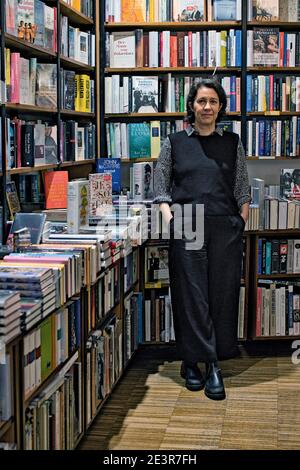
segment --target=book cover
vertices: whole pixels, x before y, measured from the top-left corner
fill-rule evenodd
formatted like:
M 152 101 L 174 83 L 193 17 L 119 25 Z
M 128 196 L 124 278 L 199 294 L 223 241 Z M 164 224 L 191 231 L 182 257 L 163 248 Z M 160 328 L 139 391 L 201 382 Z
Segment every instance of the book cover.
M 100 158 L 96 160 L 96 172 L 99 173 L 111 173 L 112 177 L 112 191 L 116 193 L 120 193 L 121 187 L 121 163 L 120 158 L 108 158 L 100 157 Z
M 293 199 L 300 200 L 300 169 L 281 169 L 280 178 L 280 193 L 281 197 L 284 197 L 289 199 Z
M 253 65 L 266 66 L 278 66 L 279 60 L 279 28 L 266 28 L 262 29 L 258 28 L 253 28 Z
M 16 231 L 26 227 L 29 229 L 31 237 L 31 243 L 38 244 L 40 243 L 46 219 L 46 214 L 38 213 L 20 213 L 15 213 L 15 216 L 11 230 L 12 234 Z
M 116 31 L 111 34 L 111 43 L 112 45 L 110 55 L 110 67 L 125 68 L 134 67 L 136 66 L 136 62 L 135 58 L 136 54 L 136 49 L 135 32 L 127 31 L 121 31 L 123 32 Z
M 213 0 L 213 20 L 216 21 L 233 21 L 237 20 L 237 0 Z
M 15 214 L 15 213 L 20 212 L 21 209 L 18 195 L 15 183 L 14 181 L 11 181 L 6 183 L 6 193 L 7 201 L 10 213 L 11 218 L 12 220 Z
M 253 20 L 260 21 L 278 21 L 279 17 L 279 0 L 252 0 L 252 12 Z M 289 3 L 287 1 L 283 3 Z M 296 21 L 296 18 L 293 20 Z
M 57 126 L 50 126 L 46 125 L 45 128 L 45 163 L 49 164 L 53 164 L 58 163 L 57 142 Z
M 149 123 L 129 123 L 128 126 L 129 151 L 129 157 L 132 158 L 147 157 L 151 157 L 151 150 L 150 131 L 150 127 Z
M 132 76 L 132 111 L 135 113 L 154 113 L 158 112 L 158 77 L 151 76 L 147 77 L 137 76 Z
M 145 22 L 146 20 L 146 0 L 122 0 L 121 11 L 121 22 L 138 23 Z
M 72 181 L 68 183 L 68 204 L 67 217 L 68 233 L 79 233 L 80 226 L 88 224 L 88 180 L 80 180 L 76 181 Z
M 44 182 L 46 202 L 46 209 L 63 209 L 67 208 L 67 195 L 68 175 L 68 171 L 51 171 L 45 173 L 44 178 Z
M 206 4 L 205 0 L 180 0 L 180 9 L 177 20 L 186 22 L 191 21 L 206 21 Z
M 112 177 L 110 173 L 97 174 L 90 174 L 89 177 L 88 193 L 89 209 L 89 219 L 95 219 L 99 218 L 109 212 L 111 212 L 112 202 Z
M 56 64 L 47 64 L 37 63 L 37 74 L 36 101 L 36 105 L 41 107 L 56 108 L 57 106 L 57 68 Z

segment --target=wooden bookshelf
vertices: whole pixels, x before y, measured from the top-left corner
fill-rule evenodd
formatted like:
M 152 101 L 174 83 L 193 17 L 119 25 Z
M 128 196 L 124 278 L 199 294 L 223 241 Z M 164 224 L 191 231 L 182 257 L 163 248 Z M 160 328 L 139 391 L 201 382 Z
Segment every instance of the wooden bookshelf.
M 300 159 L 300 157 L 284 157 L 266 156 L 257 157 L 251 156 L 249 156 L 245 159 L 252 161 L 264 161 L 264 162 L 268 160 L 288 161 L 288 162 Z
M 24 40 L 18 38 L 10 34 L 5 33 L 5 43 L 6 47 L 19 50 L 27 55 L 49 60 L 49 58 L 54 58 L 58 57 L 56 53 L 50 50 L 41 47 Z
M 121 163 L 131 163 L 129 164 L 136 162 L 149 162 L 153 161 L 153 162 L 157 161 L 157 158 L 143 157 L 141 158 L 121 158 Z
M 299 66 L 295 67 L 284 67 L 272 66 L 268 67 L 264 66 L 251 66 L 247 67 L 247 72 L 256 73 L 263 73 L 267 74 L 270 73 L 289 72 L 294 73 L 298 73 L 300 72 L 300 68 Z
M 109 119 L 118 118 L 126 119 L 133 118 L 151 118 L 154 120 L 157 118 L 183 118 L 186 116 L 186 112 L 158 112 L 156 113 L 139 113 L 109 114 L 105 114 L 105 118 Z M 226 113 L 229 116 L 240 116 L 240 113 L 236 112 L 230 112 Z
M 222 29 L 241 28 L 241 21 L 208 22 L 206 21 L 201 22 L 197 21 L 192 21 L 190 22 L 142 22 L 137 24 L 135 23 L 126 23 L 118 22 L 105 23 L 105 30 L 113 30 L 134 29 L 138 28 L 148 30 L 166 30 L 170 29 L 175 30 L 193 30 Z
M 86 118 L 89 120 L 94 118 L 95 117 L 95 113 L 85 112 L 76 111 L 72 110 L 62 109 L 61 110 L 60 112 L 62 116 L 73 116 L 77 118 Z
M 94 24 L 94 20 L 90 18 L 83 14 L 79 11 L 67 4 L 62 0 L 59 0 L 60 10 L 63 15 L 68 17 L 70 20 L 78 25 L 87 25 L 91 26 Z
M 14 168 L 10 170 L 10 173 L 15 175 L 20 174 L 25 174 L 40 171 L 45 171 L 53 169 L 57 169 L 85 165 L 92 165 L 96 162 L 93 158 L 88 160 L 76 161 L 67 161 L 55 164 L 47 164 L 34 167 L 28 167 Z
M 259 116 L 269 117 L 284 116 L 291 116 L 300 115 L 300 112 L 292 111 L 285 111 L 287 112 L 281 111 L 258 111 L 254 112 L 249 112 L 245 114 L 248 116 L 254 116 L 252 117 Z
M 106 68 L 104 73 L 111 74 L 124 74 L 129 73 L 127 74 L 146 73 L 171 73 L 169 72 L 176 73 L 185 73 L 187 74 L 201 72 L 213 72 L 215 69 L 215 67 L 153 67 L 155 68 L 149 67 L 137 67 L 133 68 Z M 241 67 L 218 67 L 218 73 L 235 73 L 241 71 Z
M 26 113 L 30 114 L 34 113 L 35 114 L 39 114 L 43 113 L 48 114 L 53 114 L 57 113 L 57 108 L 40 107 L 40 106 L 22 104 L 8 103 L 5 104 L 5 109 L 10 112 L 22 113 Z
M 260 27 L 265 28 L 278 27 L 284 29 L 290 29 L 294 30 L 299 28 L 300 24 L 300 22 L 296 22 L 276 21 L 264 21 L 250 20 L 252 21 L 247 21 L 247 27 Z
M 61 65 L 62 65 L 64 69 L 76 69 L 76 71 L 79 71 L 86 72 L 84 71 L 93 72 L 95 71 L 95 67 L 77 61 L 71 58 L 61 55 L 60 58 Z

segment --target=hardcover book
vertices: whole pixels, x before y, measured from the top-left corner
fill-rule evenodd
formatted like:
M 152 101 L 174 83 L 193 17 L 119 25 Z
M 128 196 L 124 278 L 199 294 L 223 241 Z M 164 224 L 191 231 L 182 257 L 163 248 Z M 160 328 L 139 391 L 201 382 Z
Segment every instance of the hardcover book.
M 262 29 L 258 28 L 253 28 L 253 66 L 278 66 L 279 60 L 279 28 L 266 28 Z
M 279 17 L 279 0 L 252 0 L 252 10 L 253 20 L 260 21 L 278 21 Z M 283 2 L 288 4 L 288 1 Z M 296 22 L 296 17 L 295 20 Z
M 151 76 L 147 77 L 133 76 L 132 79 L 132 111 L 135 113 L 154 113 L 158 112 L 158 77 Z
M 191 21 L 206 21 L 206 4 L 205 0 L 180 0 L 180 9 L 177 20 L 186 22 Z
M 46 201 L 46 209 L 63 209 L 67 208 L 67 193 L 68 175 L 68 171 L 50 171 L 45 173 L 44 180 L 45 193 Z
M 94 220 L 101 219 L 101 217 L 107 213 L 111 212 L 112 202 L 112 177 L 110 173 L 105 173 L 101 174 L 97 173 L 98 174 L 90 174 L 89 177 L 88 193 L 89 209 L 89 219 Z
M 100 158 L 96 160 L 96 172 L 99 173 L 110 173 L 112 176 L 112 191 L 116 193 L 120 193 L 121 185 L 121 165 L 120 158 L 108 158 L 100 157 Z

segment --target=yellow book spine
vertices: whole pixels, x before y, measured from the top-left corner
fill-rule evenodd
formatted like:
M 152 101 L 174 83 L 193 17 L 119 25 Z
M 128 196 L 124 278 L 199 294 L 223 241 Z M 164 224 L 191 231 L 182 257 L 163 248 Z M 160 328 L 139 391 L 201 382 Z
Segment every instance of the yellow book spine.
M 80 111 L 80 102 L 79 98 L 80 94 L 80 76 L 76 74 L 75 77 L 75 111 Z
M 77 10 L 80 11 L 81 11 L 81 0 L 72 0 L 72 7 Z
M 150 124 L 150 138 L 151 154 L 151 158 L 157 158 L 160 152 L 160 121 L 151 121 Z

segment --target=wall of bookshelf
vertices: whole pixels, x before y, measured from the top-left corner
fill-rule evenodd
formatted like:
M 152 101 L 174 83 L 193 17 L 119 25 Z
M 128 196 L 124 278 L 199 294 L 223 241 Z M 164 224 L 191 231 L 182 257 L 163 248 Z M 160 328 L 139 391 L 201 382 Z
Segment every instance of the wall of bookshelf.
M 2 141 L 2 171 L 4 187 L 7 181 L 13 180 L 18 191 L 19 181 L 18 175 L 40 172 L 42 185 L 43 172 L 62 168 L 68 170 L 70 179 L 81 176 L 87 176 L 92 170 L 100 149 L 99 120 L 99 68 L 99 0 L 85 1 L 83 8 L 92 15 L 90 17 L 71 6 L 71 1 L 44 1 L 30 2 L 24 6 L 11 0 L 1 2 L 1 69 L 2 81 L 5 85 L 1 107 L 1 134 L 7 138 Z M 46 124 L 55 142 L 49 143 L 49 132 L 40 128 L 39 132 L 47 132 L 42 138 L 44 155 L 42 164 L 34 165 L 37 150 L 36 140 L 28 129 L 24 134 L 28 136 L 31 155 L 30 160 L 33 164 L 24 164 L 24 151 L 23 137 L 18 129 L 24 123 L 32 123 L 36 133 L 36 123 Z M 23 14 L 32 21 L 36 17 L 38 24 L 37 31 L 30 36 L 28 32 L 22 31 L 19 23 Z M 51 89 L 46 90 L 41 71 L 44 66 L 46 75 L 53 73 L 55 77 Z M 47 145 L 55 145 L 55 154 L 47 161 Z M 4 212 L 3 219 L 4 225 L 8 217 L 7 202 L 3 198 Z M 41 103 L 45 102 L 42 93 L 51 96 L 50 106 Z M 84 92 L 84 87 L 90 87 Z M 75 149 L 70 152 L 72 145 Z

